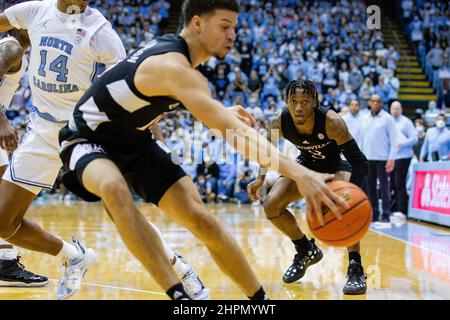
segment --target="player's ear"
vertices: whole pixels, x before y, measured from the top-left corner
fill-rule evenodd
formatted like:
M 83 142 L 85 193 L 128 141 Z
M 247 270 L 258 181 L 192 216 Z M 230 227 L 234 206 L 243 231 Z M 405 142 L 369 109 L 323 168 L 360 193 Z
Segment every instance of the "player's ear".
M 193 27 L 197 34 L 201 32 L 202 20 L 202 18 L 200 16 L 196 15 L 192 18 L 191 22 L 191 26 Z

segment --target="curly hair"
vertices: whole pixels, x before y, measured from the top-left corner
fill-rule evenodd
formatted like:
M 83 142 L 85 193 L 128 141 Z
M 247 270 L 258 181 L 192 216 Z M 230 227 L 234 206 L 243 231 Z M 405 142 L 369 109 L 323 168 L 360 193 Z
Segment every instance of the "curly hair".
M 301 80 L 294 80 L 290 82 L 287 86 L 285 90 L 285 99 L 286 105 L 291 99 L 292 101 L 295 97 L 297 88 L 298 89 L 300 89 L 302 93 L 303 94 L 308 96 L 314 100 L 316 104 L 316 106 L 319 106 L 319 95 L 317 89 L 312 81 L 308 80 L 304 80 L 300 79 Z

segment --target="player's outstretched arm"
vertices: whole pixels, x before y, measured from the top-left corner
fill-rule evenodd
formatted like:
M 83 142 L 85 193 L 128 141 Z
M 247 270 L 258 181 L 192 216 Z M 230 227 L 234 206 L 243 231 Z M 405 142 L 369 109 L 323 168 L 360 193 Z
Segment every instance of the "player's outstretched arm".
M 252 182 L 247 186 L 247 192 L 249 197 L 252 201 L 256 201 L 261 199 L 259 194 L 260 190 L 264 183 L 265 177 L 267 173 L 268 169 L 266 167 L 260 166 L 259 171 L 258 177 Z M 271 122 L 266 135 L 267 140 L 273 144 L 274 146 L 278 148 L 279 141 L 282 137 L 281 124 L 281 114 L 274 118 Z
M 301 166 L 282 154 L 264 137 L 238 119 L 233 110 L 228 110 L 220 103 L 212 98 L 207 81 L 199 72 L 193 69 L 185 58 L 179 54 L 160 55 L 158 59 L 149 59 L 141 64 L 135 77 L 136 88 L 147 96 L 166 95 L 174 98 L 179 101 L 197 118 L 213 130 L 220 133 L 233 147 L 247 159 L 257 162 L 261 165 L 279 172 L 295 181 L 299 190 L 307 202 L 308 214 L 316 214 L 319 221 L 323 224 L 322 205 L 326 205 L 340 218 L 337 205 L 347 208 L 347 204 L 327 188 L 324 181 L 331 179 L 333 175 L 323 176 Z

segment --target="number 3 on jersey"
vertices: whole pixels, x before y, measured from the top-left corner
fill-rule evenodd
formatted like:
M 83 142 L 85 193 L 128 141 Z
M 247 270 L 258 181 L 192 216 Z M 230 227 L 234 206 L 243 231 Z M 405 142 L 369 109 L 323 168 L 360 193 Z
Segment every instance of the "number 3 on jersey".
M 49 68 L 49 70 L 54 72 L 58 74 L 56 78 L 57 81 L 66 82 L 67 82 L 67 76 L 68 72 L 67 67 L 67 63 L 68 57 L 63 55 L 59 55 L 54 61 L 50 63 Z M 38 72 L 39 75 L 45 77 L 46 73 L 45 69 L 47 61 L 47 52 L 46 50 L 42 50 L 40 51 L 41 61 L 40 66 Z

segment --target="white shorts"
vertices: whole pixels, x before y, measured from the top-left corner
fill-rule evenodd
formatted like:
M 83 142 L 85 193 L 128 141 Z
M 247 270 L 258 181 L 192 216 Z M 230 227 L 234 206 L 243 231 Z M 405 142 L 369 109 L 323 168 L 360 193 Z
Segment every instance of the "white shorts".
M 3 177 L 3 179 L 19 186 L 37 195 L 43 188 L 52 189 L 62 165 L 59 155 L 59 145 L 58 138 L 59 130 L 65 125 L 48 121 L 42 118 L 35 113 L 30 113 L 30 121 L 27 127 L 27 132 L 24 136 L 21 143 L 12 156 L 10 164 Z
M 7 165 L 9 163 L 8 156 L 7 152 L 4 150 L 0 148 L 0 167 Z

